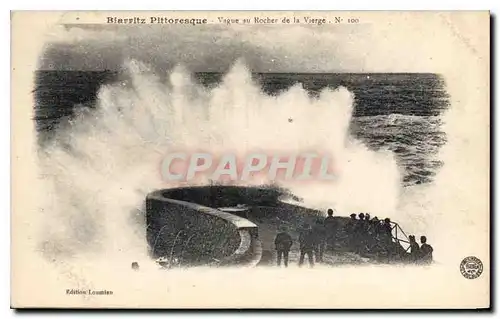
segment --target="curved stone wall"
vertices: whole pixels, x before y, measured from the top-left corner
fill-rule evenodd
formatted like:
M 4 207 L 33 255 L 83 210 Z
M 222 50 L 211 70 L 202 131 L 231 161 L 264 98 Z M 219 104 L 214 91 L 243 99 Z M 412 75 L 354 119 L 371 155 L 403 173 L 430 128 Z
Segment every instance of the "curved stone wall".
M 147 223 L 147 234 L 150 253 L 153 258 L 164 257 L 178 259 L 182 265 L 194 266 L 199 265 L 229 265 L 256 264 L 260 258 L 257 225 L 241 217 L 193 202 L 193 198 L 203 198 L 201 188 L 177 188 L 156 191 L 148 195 L 146 199 Z M 198 201 L 204 203 L 203 199 Z

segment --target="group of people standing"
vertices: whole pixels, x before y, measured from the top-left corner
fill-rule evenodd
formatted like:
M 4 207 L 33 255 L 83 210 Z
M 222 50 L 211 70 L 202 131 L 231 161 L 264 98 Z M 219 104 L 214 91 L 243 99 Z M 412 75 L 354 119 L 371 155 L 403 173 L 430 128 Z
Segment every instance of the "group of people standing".
M 417 264 L 430 264 L 433 259 L 432 255 L 433 249 L 431 245 L 427 244 L 427 240 L 426 236 L 420 236 L 421 246 L 416 242 L 415 236 L 411 235 L 409 236 L 410 246 L 410 262 Z
M 299 266 L 303 266 L 306 256 L 311 267 L 317 262 L 322 262 L 325 249 L 335 250 L 338 245 L 343 246 L 347 246 L 348 250 L 359 254 L 370 253 L 385 255 L 398 254 L 409 258 L 412 262 L 419 263 L 423 262 L 428 263 L 432 261 L 432 247 L 426 243 L 426 236 L 421 237 L 422 247 L 416 243 L 414 236 L 410 236 L 410 250 L 409 254 L 399 243 L 392 242 L 392 228 L 391 221 L 388 217 L 381 221 L 375 216 L 372 220 L 369 214 L 360 213 L 359 215 L 351 214 L 347 224 L 339 225 L 339 219 L 334 217 L 332 208 L 327 210 L 328 216 L 322 220 L 319 218 L 313 226 L 306 224 L 300 232 L 299 239 L 300 251 Z M 293 239 L 286 229 L 282 228 L 275 238 L 275 246 L 277 253 L 277 263 L 280 267 L 282 260 L 285 266 L 288 266 L 288 258 L 289 252 L 293 244 Z M 343 244 L 337 242 L 343 240 Z
M 352 214 L 344 232 L 347 233 L 348 246 L 350 250 L 360 254 L 371 253 L 380 253 L 392 248 L 392 227 L 390 218 L 386 218 L 383 220 L 379 220 L 377 216 L 371 219 L 369 214 L 360 213 L 357 220 L 356 214 Z
M 322 243 L 318 240 L 319 234 L 313 230 L 310 225 L 305 225 L 299 236 L 300 251 L 299 266 L 303 265 L 305 257 L 307 254 L 310 266 L 314 266 L 316 256 L 316 262 L 320 262 L 322 259 L 323 249 L 321 249 Z M 275 238 L 275 246 L 277 253 L 277 263 L 279 267 L 282 261 L 284 262 L 284 266 L 287 267 L 288 265 L 289 253 L 293 244 L 293 240 L 291 236 L 283 226 Z

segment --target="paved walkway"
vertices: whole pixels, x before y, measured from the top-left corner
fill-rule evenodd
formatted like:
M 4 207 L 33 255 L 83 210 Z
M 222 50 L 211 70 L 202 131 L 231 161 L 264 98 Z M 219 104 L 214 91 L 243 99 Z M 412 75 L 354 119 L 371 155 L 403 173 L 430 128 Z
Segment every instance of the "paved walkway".
M 257 223 L 259 228 L 259 237 L 262 243 L 263 255 L 259 265 L 266 266 L 276 265 L 277 258 L 274 243 L 275 236 L 279 231 L 277 225 L 268 221 Z M 344 265 L 348 264 L 351 265 L 369 263 L 369 258 L 363 258 L 356 254 L 351 252 L 326 252 L 323 257 L 323 264 L 332 266 L 339 265 Z M 298 265 L 300 254 L 298 240 L 299 236 L 298 232 L 291 230 L 290 233 L 294 242 L 289 255 L 289 266 Z M 307 265 L 307 256 L 305 259 L 305 265 Z

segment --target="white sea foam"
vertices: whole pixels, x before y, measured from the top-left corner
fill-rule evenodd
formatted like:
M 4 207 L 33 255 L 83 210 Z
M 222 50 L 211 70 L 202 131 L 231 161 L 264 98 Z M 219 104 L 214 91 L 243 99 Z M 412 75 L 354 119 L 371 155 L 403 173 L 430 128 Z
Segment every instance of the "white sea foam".
M 400 171 L 391 152 L 370 150 L 348 133 L 354 96 L 347 89 L 324 90 L 317 99 L 310 98 L 303 88 L 296 86 L 277 96 L 269 96 L 262 93 L 243 64 L 237 63 L 216 88 L 208 89 L 196 84 L 181 67 L 174 70 L 165 83 L 142 63 L 131 61 L 127 66 L 128 80 L 101 88 L 95 110 L 80 114 L 70 126 L 60 131 L 56 143 L 40 152 L 40 170 L 43 174 L 42 183 L 46 196 L 42 203 L 43 214 L 36 238 L 45 258 L 68 276 L 68 281 L 78 287 L 98 289 L 96 281 L 111 287 L 130 275 L 130 263 L 137 260 L 141 266 L 140 275 L 129 284 L 139 289 L 162 280 L 185 287 L 187 277 L 211 290 L 212 285 L 204 270 L 180 270 L 168 275 L 156 271 L 156 267 L 147 255 L 143 203 L 146 194 L 154 189 L 180 185 L 166 182 L 161 178 L 160 165 L 163 157 L 168 151 L 209 149 L 213 152 L 245 153 L 256 148 L 280 152 L 286 152 L 316 149 L 327 151 L 334 156 L 339 179 L 332 182 L 282 183 L 305 201 L 303 205 L 320 208 L 335 207 L 338 215 L 361 211 L 384 217 L 390 217 L 412 233 L 429 235 L 436 249 L 437 269 L 433 273 L 441 271 L 438 263 L 457 256 L 443 254 L 444 247 L 439 242 L 450 243 L 439 231 L 449 213 L 450 206 L 440 212 L 440 200 L 433 195 L 436 185 L 402 188 Z M 321 282 L 320 273 L 328 272 L 336 280 L 356 274 L 343 268 L 333 276 L 328 268 L 319 267 L 317 275 L 307 270 L 291 270 L 286 273 L 260 269 L 250 271 L 264 280 L 293 281 L 297 285 L 311 279 L 310 284 Z M 359 268 L 366 274 L 403 279 L 410 275 L 400 270 L 396 276 L 391 266 Z M 229 278 L 240 270 L 214 270 L 209 278 Z M 340 282 L 342 289 L 353 289 L 359 282 L 354 279 Z M 411 270 L 416 277 L 427 277 L 429 269 Z M 245 289 L 253 287 L 246 280 Z M 260 180 L 253 183 L 266 183 L 270 181 Z M 439 179 L 445 185 L 444 177 Z
M 46 185 L 54 190 L 48 192 L 50 199 L 44 208 L 47 223 L 42 240 L 46 253 L 62 256 L 92 253 L 137 255 L 145 252 L 144 223 L 141 219 L 143 201 L 147 193 L 157 188 L 176 186 L 162 179 L 160 168 L 163 156 L 175 150 L 194 151 L 208 149 L 213 154 L 227 153 L 244 154 L 257 150 L 270 154 L 291 153 L 299 154 L 310 150 L 330 153 L 333 157 L 337 179 L 333 181 L 280 182 L 304 200 L 305 205 L 318 208 L 335 207 L 339 214 L 364 211 L 395 217 L 401 176 L 393 156 L 390 152 L 370 150 L 348 134 L 353 105 L 353 94 L 344 88 L 323 90 L 318 98 L 311 98 L 303 88 L 296 86 L 276 97 L 263 94 L 242 62 L 237 62 L 216 88 L 207 89 L 196 83 L 181 66 L 173 70 L 163 82 L 143 63 L 131 61 L 126 64 L 127 80 L 100 88 L 95 110 L 82 113 L 66 128 L 60 131 L 54 145 L 45 148 L 40 158 Z M 271 182 L 263 175 L 249 183 L 258 184 Z M 201 178 L 198 183 L 207 183 L 208 179 Z

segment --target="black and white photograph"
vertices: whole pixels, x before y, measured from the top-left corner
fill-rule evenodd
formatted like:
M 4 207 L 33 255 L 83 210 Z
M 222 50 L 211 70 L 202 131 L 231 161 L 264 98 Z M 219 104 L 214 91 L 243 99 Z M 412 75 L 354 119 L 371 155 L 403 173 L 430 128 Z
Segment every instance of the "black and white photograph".
M 478 309 L 490 307 L 489 116 L 489 47 L 490 17 L 488 11 L 428 12 L 297 11 L 293 12 L 182 11 L 52 12 L 12 12 L 12 77 L 13 81 L 12 118 L 12 307 L 115 308 L 379 309 Z

